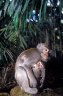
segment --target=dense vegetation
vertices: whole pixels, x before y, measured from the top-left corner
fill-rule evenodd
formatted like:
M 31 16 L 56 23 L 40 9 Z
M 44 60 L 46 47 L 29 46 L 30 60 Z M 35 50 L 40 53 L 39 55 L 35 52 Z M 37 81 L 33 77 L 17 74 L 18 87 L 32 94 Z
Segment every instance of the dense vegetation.
M 62 19 L 63 14 L 61 13 L 63 5 L 62 6 L 62 1 L 63 0 L 59 1 L 60 4 L 58 5 L 58 0 L 54 1 L 54 0 L 52 1 L 54 2 L 50 1 L 50 6 L 47 6 L 47 5 L 49 1 L 47 0 L 20 0 L 22 1 L 18 0 L 0 0 L 0 65 L 4 63 L 4 64 L 6 63 L 13 62 L 18 54 L 23 50 L 30 47 L 35 47 L 38 42 L 45 42 L 49 43 L 52 48 L 52 49 L 60 51 L 62 51 L 62 45 L 63 35 L 62 31 L 63 31 L 62 27 L 62 23 L 60 22 Z M 34 13 L 33 14 L 33 9 L 36 12 Z M 33 19 L 34 17 L 35 15 L 35 19 Z
M 60 56 L 62 56 L 63 48 L 63 27 L 62 29 L 63 23 L 63 0 L 0 0 L 0 64 L 1 74 L 0 72 L 2 84 L 3 84 L 4 81 L 4 85 L 3 86 L 7 83 L 6 78 L 7 72 L 8 72 L 10 68 L 9 64 L 14 64 L 17 57 L 20 52 L 26 49 L 31 47 L 35 47 L 39 42 L 47 42 L 54 51 L 54 54 L 57 58 L 57 52 L 60 52 Z M 5 66 L 7 68 L 2 68 Z M 4 79 L 2 79 L 3 78 L 4 76 Z M 49 6 L 48 4 L 49 2 Z M 10 82 L 9 80 L 8 82 Z M 13 83 L 14 85 L 14 82 Z

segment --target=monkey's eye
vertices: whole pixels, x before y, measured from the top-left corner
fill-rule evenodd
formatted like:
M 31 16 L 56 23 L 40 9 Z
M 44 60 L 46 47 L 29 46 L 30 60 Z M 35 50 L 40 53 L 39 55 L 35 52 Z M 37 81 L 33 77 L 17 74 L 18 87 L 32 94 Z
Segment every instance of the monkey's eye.
M 49 49 L 45 49 L 46 52 L 49 52 Z

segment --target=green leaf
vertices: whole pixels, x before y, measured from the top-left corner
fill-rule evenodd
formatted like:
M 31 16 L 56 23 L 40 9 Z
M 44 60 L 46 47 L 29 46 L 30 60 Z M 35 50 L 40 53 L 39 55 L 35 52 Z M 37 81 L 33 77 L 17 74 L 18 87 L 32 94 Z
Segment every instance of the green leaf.
M 30 0 L 26 0 L 26 1 L 22 10 L 21 14 L 23 15 L 27 8 Z
M 13 20 L 16 32 L 18 30 L 18 26 L 19 22 L 18 14 L 16 13 L 14 16 Z
M 4 17 L 7 11 L 7 9 L 9 5 L 9 0 L 5 2 L 4 11 Z
M 12 16 L 15 10 L 14 0 L 12 0 L 12 1 L 9 6 L 8 8 L 8 12 L 10 16 Z

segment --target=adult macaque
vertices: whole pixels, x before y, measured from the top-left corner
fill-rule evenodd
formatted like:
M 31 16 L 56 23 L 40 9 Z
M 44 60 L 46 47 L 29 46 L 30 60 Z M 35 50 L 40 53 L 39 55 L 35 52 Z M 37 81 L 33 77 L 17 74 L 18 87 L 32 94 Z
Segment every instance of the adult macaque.
M 47 62 L 46 61 L 48 60 L 49 56 L 49 50 L 48 46 L 44 43 L 39 43 L 41 44 L 38 44 L 36 48 L 31 48 L 22 52 L 18 57 L 16 62 L 15 69 L 15 78 L 17 82 L 20 87 L 21 88 L 26 92 L 32 94 L 37 94 L 38 93 L 38 89 L 37 88 L 38 82 L 37 82 L 40 76 L 42 76 L 41 82 L 41 86 L 43 84 L 45 76 L 45 70 L 44 66 L 41 61 Z

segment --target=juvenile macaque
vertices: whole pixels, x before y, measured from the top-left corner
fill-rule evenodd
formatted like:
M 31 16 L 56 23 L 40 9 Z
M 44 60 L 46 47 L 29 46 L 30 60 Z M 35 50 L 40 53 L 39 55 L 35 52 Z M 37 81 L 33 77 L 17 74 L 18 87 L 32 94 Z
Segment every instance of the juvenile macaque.
M 35 63 L 32 68 L 34 76 L 36 77 L 37 83 L 38 84 L 40 84 L 40 88 L 37 84 L 38 89 L 39 87 L 40 89 L 43 85 L 43 84 L 45 77 L 45 68 L 43 63 L 44 62 L 38 61 L 36 65 Z
M 37 79 L 41 76 L 41 72 L 42 72 L 44 66 L 43 66 L 41 61 L 39 61 L 35 64 L 34 64 L 32 68 L 34 75 L 36 78 Z
M 45 76 L 45 69 L 43 63 L 42 65 L 42 61 L 46 62 L 48 60 L 49 56 L 49 50 L 47 46 L 45 45 L 47 44 L 41 43 L 37 45 L 37 48 L 31 48 L 22 52 L 18 57 L 16 62 L 15 69 L 15 78 L 17 82 L 21 89 L 22 89 L 26 92 L 32 94 L 37 94 L 38 91 L 37 86 L 37 80 L 38 80 L 40 76 L 42 76 L 42 80 L 41 84 L 42 86 Z

